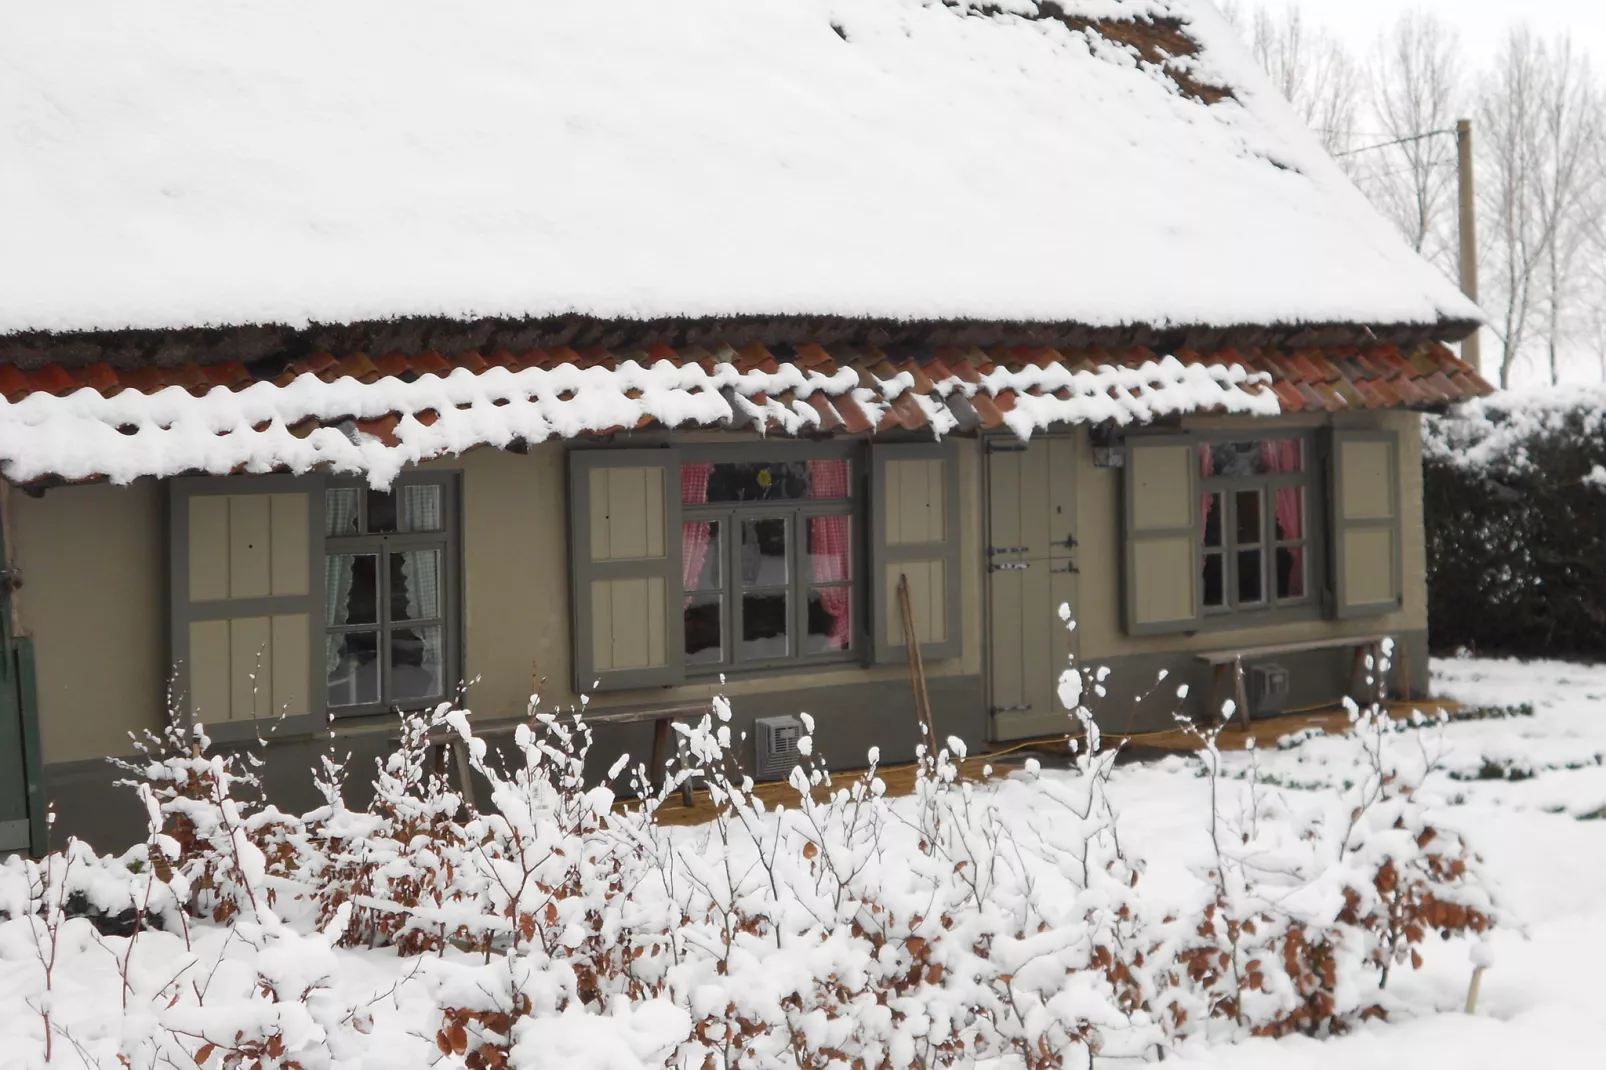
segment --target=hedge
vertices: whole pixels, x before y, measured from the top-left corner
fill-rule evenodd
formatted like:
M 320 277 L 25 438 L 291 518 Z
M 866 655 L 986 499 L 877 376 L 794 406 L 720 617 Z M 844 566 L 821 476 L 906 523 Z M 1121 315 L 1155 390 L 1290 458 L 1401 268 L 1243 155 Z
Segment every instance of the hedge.
M 1564 388 L 1524 394 L 1502 394 L 1425 421 L 1424 483 L 1431 647 L 1439 654 L 1465 649 L 1483 654 L 1606 659 L 1606 388 Z

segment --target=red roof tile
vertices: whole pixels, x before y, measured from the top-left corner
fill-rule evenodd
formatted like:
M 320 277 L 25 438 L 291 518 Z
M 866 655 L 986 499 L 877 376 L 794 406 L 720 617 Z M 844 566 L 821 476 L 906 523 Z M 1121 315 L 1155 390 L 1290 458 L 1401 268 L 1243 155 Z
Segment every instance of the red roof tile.
M 1066 416 L 1033 414 L 1036 419 L 1076 419 L 1078 398 L 1104 393 L 1142 418 L 1148 391 L 1181 381 L 1163 369 L 1165 359 L 1146 349 L 1059 351 L 1038 346 L 981 350 L 947 346 L 931 354 L 887 353 L 872 346 L 801 345 L 780 356 L 761 345 L 710 350 L 657 344 L 645 350 L 616 352 L 594 347 L 579 353 L 566 347 L 445 356 L 437 352 L 334 355 L 319 351 L 292 362 L 271 380 L 282 387 L 308 373 L 328 383 L 345 376 L 370 384 L 391 377 L 423 392 L 413 416 L 428 427 L 472 405 L 441 401 L 419 377 L 502 368 L 514 373 L 571 366 L 615 369 L 631 361 L 650 367 L 665 361 L 725 376 L 718 386 L 693 382 L 678 388 L 689 401 L 717 388 L 728 402 L 742 398 L 733 419 L 727 414 L 702 426 L 744 426 L 761 421 L 767 430 L 862 434 L 873 430 L 922 429 L 936 422 L 938 432 L 998 429 L 1017 404 L 1016 390 L 1059 399 Z M 1238 366 L 1263 379 L 1237 385 L 1242 393 L 1273 393 L 1284 412 L 1437 405 L 1489 394 L 1493 389 L 1443 345 L 1427 343 L 1402 352 L 1393 345 L 1286 352 L 1271 350 L 1184 350 L 1174 355 L 1179 362 L 1209 367 Z M 219 387 L 239 391 L 259 381 L 243 363 L 127 368 L 98 364 L 73 370 L 54 364 L 28 370 L 0 363 L 0 395 L 15 404 L 31 394 L 60 395 L 87 387 L 108 397 L 130 391 L 147 395 L 175 385 L 198 395 Z M 530 401 L 565 401 L 578 395 L 560 386 L 525 385 L 510 395 L 477 396 L 474 403 L 498 407 Z M 359 430 L 396 445 L 400 412 L 357 420 Z M 277 418 L 303 437 L 319 423 L 301 412 L 284 410 Z M 791 363 L 806 376 L 810 389 L 796 391 L 797 379 L 763 380 Z M 1187 388 L 1186 403 L 1198 411 L 1228 408 Z M 727 363 L 751 378 L 740 391 L 729 385 Z M 654 426 L 654 414 L 629 417 L 632 427 Z M 994 373 L 1023 376 L 1014 382 L 984 381 Z M 1090 382 L 1065 378 L 1085 371 L 1101 376 Z M 907 373 L 909 385 L 890 388 L 886 382 Z M 339 417 L 325 416 L 324 425 L 339 423 Z M 771 390 L 777 404 L 765 408 Z M 804 405 L 814 416 L 801 419 Z

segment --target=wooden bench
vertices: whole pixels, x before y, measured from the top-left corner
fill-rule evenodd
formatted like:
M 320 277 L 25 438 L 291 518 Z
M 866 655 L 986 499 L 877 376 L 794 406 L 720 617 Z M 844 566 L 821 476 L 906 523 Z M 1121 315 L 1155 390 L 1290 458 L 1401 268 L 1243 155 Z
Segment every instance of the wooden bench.
M 695 701 L 623 710 L 582 713 L 582 722 L 591 727 L 625 725 L 651 722 L 655 727 L 649 770 L 653 788 L 661 788 L 665 779 L 672 722 L 697 721 L 712 711 L 711 701 Z M 445 773 L 447 749 L 452 752 L 464 803 L 470 807 L 475 807 L 474 791 L 467 749 L 461 745 L 461 737 L 449 727 L 442 726 L 431 731 L 428 738 L 434 772 Z M 526 720 L 496 722 L 474 730 L 475 737 L 489 740 L 512 736 Z M 682 806 L 692 806 L 692 786 L 689 778 L 680 785 Z M 567 722 L 569 715 L 559 715 L 560 719 Z M 392 736 L 392 742 L 398 742 L 400 737 Z
M 1336 649 L 1353 648 L 1350 682 L 1350 695 L 1360 701 L 1370 702 L 1381 693 L 1381 681 L 1375 678 L 1369 689 L 1364 682 L 1369 673 L 1366 663 L 1368 655 L 1372 658 L 1373 672 L 1381 655 L 1382 644 L 1389 637 L 1382 635 L 1362 635 L 1207 652 L 1196 655 L 1196 659 L 1212 666 L 1214 670 L 1210 700 L 1212 720 L 1218 718 L 1223 704 L 1222 685 L 1229 682 L 1236 711 L 1247 727 L 1252 719 L 1247 700 L 1242 662 L 1287 654 Z

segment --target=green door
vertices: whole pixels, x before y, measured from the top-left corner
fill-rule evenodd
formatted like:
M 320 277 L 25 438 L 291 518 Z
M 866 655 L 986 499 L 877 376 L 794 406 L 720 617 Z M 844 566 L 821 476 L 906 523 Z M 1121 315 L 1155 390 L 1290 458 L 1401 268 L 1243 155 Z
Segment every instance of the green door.
M 39 852 L 44 847 L 44 827 L 36 720 L 31 716 L 33 692 L 31 646 L 12 637 L 12 595 L 19 578 L 8 566 L 0 570 L 0 853 L 19 851 Z M 3 539 L 4 523 L 0 516 L 0 564 L 9 561 Z
M 1075 521 L 1076 438 L 1069 436 L 1041 436 L 1024 445 L 1012 437 L 992 439 L 986 443 L 987 513 L 986 555 L 988 607 L 987 647 L 991 704 L 991 739 L 998 742 L 1058 734 L 1068 730 L 1066 711 L 1056 697 L 1058 678 L 1076 647 L 1076 633 L 1067 631 L 1058 615 L 1062 603 L 1076 610 Z

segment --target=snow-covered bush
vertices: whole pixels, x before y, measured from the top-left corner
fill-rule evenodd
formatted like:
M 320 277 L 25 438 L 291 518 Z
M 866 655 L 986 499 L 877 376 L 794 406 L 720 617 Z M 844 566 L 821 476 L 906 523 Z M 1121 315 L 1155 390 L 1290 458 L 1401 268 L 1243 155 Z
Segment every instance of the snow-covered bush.
M 293 863 L 293 840 L 301 822 L 261 802 L 261 785 L 252 768 L 260 763 L 253 755 L 209 753 L 211 742 L 200 724 L 190 727 L 174 708 L 162 733 L 133 737 L 138 759 L 113 761 L 132 778 L 119 783 L 134 788 L 153 817 L 146 859 L 160 880 L 172 888 L 194 914 L 222 922 L 241 914 L 253 919 L 270 906 L 276 891 L 267 882 L 269 873 L 286 878 Z
M 1336 1033 L 1365 1018 L 1387 1016 L 1379 995 L 1395 963 L 1423 964 L 1418 946 L 1431 931 L 1446 936 L 1482 932 L 1492 924 L 1494 911 L 1478 862 L 1457 833 L 1436 823 L 1422 785 L 1437 764 L 1439 720 L 1395 721 L 1379 701 L 1364 709 L 1348 702 L 1352 736 L 1359 745 L 1353 781 L 1337 798 L 1321 795 L 1296 807 L 1284 793 L 1262 787 L 1252 739 L 1246 793 L 1236 813 L 1224 807 L 1219 790 L 1223 764 L 1217 744 L 1221 727 L 1199 728 L 1179 717 L 1182 727 L 1200 739 L 1203 771 L 1211 780 L 1211 860 L 1201 876 L 1214 893 L 1203 906 L 1194 938 L 1185 939 L 1177 954 L 1190 983 L 1173 998 L 1173 1022 L 1184 1025 L 1191 1012 L 1229 1019 L 1259 1035 Z M 1374 680 L 1387 679 L 1387 651 L 1366 667 Z M 1360 982 L 1375 973 L 1375 987 Z
M 624 759 L 598 784 L 583 777 L 592 737 L 582 716 L 532 711 L 499 755 L 459 709 L 403 718 L 398 748 L 376 765 L 374 802 L 356 811 L 343 801 L 344 766 L 331 755 L 318 774 L 324 805 L 289 817 L 249 797 L 244 760 L 208 754 L 206 737 L 174 728 L 134 771 L 152 822 L 148 842 L 120 859 L 98 859 L 77 843 L 48 861 L 0 867 L 0 910 L 30 919 L 26 939 L 44 979 L 36 1010 L 46 1015 L 57 957 L 97 952 L 116 965 L 126 1010 L 120 1033 L 97 1041 L 132 1066 L 330 1067 L 359 1050 L 372 1013 L 333 996 L 336 955 L 385 955 L 407 959 L 412 1033 L 447 1064 L 482 1070 L 521 1065 L 564 1066 L 577 1035 L 643 1064 L 682 1067 L 950 1067 L 990 1060 L 1045 1070 L 1101 1057 L 1152 1058 L 1196 1036 L 1335 1032 L 1388 1009 L 1387 974 L 1399 963 L 1418 965 L 1429 934 L 1480 933 L 1494 916 L 1477 861 L 1421 785 L 1438 762 L 1434 723 L 1398 724 L 1377 708 L 1353 711 L 1351 781 L 1340 791 L 1282 791 L 1261 780 L 1258 753 L 1223 755 L 1217 728 L 1195 728 L 1211 804 L 1196 816 L 1201 857 L 1193 883 L 1152 888 L 1140 845 L 1125 838 L 1111 790 L 1120 746 L 1105 747 L 1094 715 L 1108 671 L 1070 664 L 1059 681 L 1068 738 L 1063 770 L 1025 767 L 982 783 L 962 775 L 967 749 L 958 738 L 920 748 L 911 797 L 889 800 L 872 750 L 866 771 L 837 781 L 824 770 L 811 717 L 786 806 L 767 805 L 742 768 L 728 701 L 719 697 L 701 723 L 676 726 L 681 757 L 665 785 Z M 167 929 L 79 939 L 67 902 L 73 893 Z M 716 816 L 698 828 L 669 828 L 658 810 L 687 777 L 707 785 Z M 477 810 L 428 766 L 433 746 L 460 746 L 487 789 Z M 621 803 L 613 786 L 624 778 L 637 800 Z
M 1571 387 L 1501 394 L 1460 406 L 1450 414 L 1424 420 L 1424 498 L 1428 555 L 1430 639 L 1435 649 L 1450 653 L 1462 648 L 1519 655 L 1606 657 L 1606 387 Z

